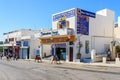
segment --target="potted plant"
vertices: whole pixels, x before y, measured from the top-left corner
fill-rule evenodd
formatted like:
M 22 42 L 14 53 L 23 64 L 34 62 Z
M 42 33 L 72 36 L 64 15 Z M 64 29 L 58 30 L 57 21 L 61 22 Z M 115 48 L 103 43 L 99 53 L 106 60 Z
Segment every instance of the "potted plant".
M 78 52 L 76 56 L 78 57 L 76 57 L 78 60 L 79 62 L 81 58 L 81 53 L 80 52 L 82 45 L 79 41 L 79 43 Z
M 119 59 L 120 57 L 120 45 L 116 46 L 116 54 Z

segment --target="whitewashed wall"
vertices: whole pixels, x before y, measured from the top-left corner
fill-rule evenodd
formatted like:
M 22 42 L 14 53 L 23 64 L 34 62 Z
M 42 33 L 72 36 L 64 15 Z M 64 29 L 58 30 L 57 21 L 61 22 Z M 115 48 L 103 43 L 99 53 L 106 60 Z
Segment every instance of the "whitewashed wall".
M 30 59 L 34 59 L 35 57 L 36 50 L 40 48 L 37 47 L 40 46 L 40 42 L 37 38 L 36 40 L 31 39 L 30 42 L 30 54 L 29 55 Z

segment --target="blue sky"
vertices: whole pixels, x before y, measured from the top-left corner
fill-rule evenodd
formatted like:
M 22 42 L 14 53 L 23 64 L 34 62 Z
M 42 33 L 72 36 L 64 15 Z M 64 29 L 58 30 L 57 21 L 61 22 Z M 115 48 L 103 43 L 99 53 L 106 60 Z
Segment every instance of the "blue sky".
M 117 18 L 120 14 L 120 9 L 119 5 L 120 1 L 118 0 L 0 0 L 0 40 L 2 39 L 2 35 L 7 32 L 20 29 L 30 29 L 39 30 L 41 28 L 51 28 L 52 26 L 52 14 L 65 10 L 73 8 L 79 8 L 94 12 L 98 11 L 102 9 L 107 8 L 112 10 L 115 11 L 115 21 L 117 21 Z

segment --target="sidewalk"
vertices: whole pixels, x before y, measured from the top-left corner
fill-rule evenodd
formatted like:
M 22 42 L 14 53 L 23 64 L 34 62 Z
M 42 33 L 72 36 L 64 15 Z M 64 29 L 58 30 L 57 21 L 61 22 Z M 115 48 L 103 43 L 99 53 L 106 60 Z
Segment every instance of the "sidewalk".
M 100 62 L 87 63 L 79 62 L 69 62 L 61 61 L 61 63 L 66 64 L 71 64 L 75 65 L 73 64 L 80 65 L 86 65 L 97 66 L 101 66 L 105 67 L 103 66 L 108 67 L 119 67 L 120 69 L 120 63 L 115 63 L 115 61 L 107 61 L 106 63 Z M 48 63 L 50 63 L 50 60 L 46 60 L 44 59 L 41 61 Z
M 120 68 L 120 63 L 117 63 L 116 65 L 115 61 L 108 62 L 108 60 L 106 63 L 100 62 L 89 63 L 77 62 L 72 62 L 60 61 L 63 65 L 72 65 L 85 66 L 93 66 L 106 67 L 113 67 Z M 51 61 L 50 60 L 42 59 L 43 63 L 51 63 Z M 29 59 L 31 60 L 27 60 L 30 61 L 34 61 L 34 59 Z

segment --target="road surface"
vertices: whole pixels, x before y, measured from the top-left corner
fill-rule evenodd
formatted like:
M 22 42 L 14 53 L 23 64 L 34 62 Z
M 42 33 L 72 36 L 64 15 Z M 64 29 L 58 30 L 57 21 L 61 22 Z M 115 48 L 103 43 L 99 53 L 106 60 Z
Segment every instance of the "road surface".
M 26 61 L 21 60 L 15 61 L 10 61 L 0 60 L 0 80 L 120 80 L 120 75 L 119 71 L 117 73 L 113 72 L 106 72 L 107 68 L 105 66 L 105 68 L 103 67 L 99 68 L 93 67 L 81 66 L 81 68 L 77 69 L 79 68 L 74 68 L 70 67 L 68 68 L 63 65 L 65 64 L 58 64 L 60 65 L 55 64 L 45 63 L 38 63 Z M 103 71 L 100 71 L 99 71 L 101 69 Z M 120 69 L 116 69 L 118 70 L 120 70 Z M 99 70 L 96 70 L 98 69 L 99 69 Z M 104 72 L 103 69 L 104 70 L 105 70 Z

